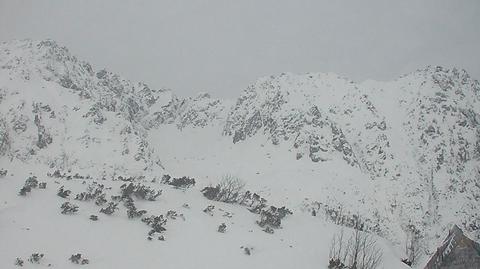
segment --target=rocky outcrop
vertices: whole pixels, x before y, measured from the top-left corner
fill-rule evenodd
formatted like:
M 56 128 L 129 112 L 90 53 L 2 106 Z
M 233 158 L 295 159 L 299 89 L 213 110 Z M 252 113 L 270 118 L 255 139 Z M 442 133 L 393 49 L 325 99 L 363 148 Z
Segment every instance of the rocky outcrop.
M 340 159 L 376 181 L 377 188 L 382 189 L 382 197 L 388 197 L 392 202 L 391 209 L 371 203 L 372 214 L 361 217 L 368 219 L 385 219 L 382 223 L 375 224 L 384 236 L 393 240 L 403 235 L 393 231 L 391 218 L 401 227 L 412 225 L 420 231 L 423 242 L 435 242 L 435 232 L 448 230 L 447 219 L 461 219 L 464 229 L 480 239 L 480 195 L 480 173 L 478 169 L 480 137 L 479 115 L 480 111 L 480 87 L 478 81 L 474 80 L 464 71 L 439 67 L 427 67 L 390 82 L 369 82 L 358 84 L 333 74 L 311 74 L 303 75 L 285 74 L 263 78 L 247 88 L 239 98 L 228 115 L 223 133 L 231 138 L 233 143 L 240 144 L 247 139 L 266 138 L 273 144 L 286 144 L 297 160 L 306 158 L 314 162 L 327 162 Z
M 24 40 L 4 43 L 0 44 L 0 92 L 1 100 L 0 115 L 2 115 L 0 123 L 0 154 L 9 156 L 11 160 L 20 160 L 24 162 L 37 162 L 61 169 L 80 169 L 96 171 L 104 170 L 113 173 L 124 166 L 135 167 L 136 173 L 163 169 L 158 157 L 146 141 L 146 131 L 142 122 L 158 99 L 165 90 L 152 90 L 142 83 L 134 83 L 119 76 L 104 70 L 95 72 L 89 64 L 79 60 L 64 47 L 51 40 L 40 41 Z
M 147 128 L 157 128 L 164 124 L 173 124 L 181 130 L 187 127 L 200 128 L 212 125 L 218 125 L 222 124 L 230 107 L 228 101 L 223 101 L 219 99 L 212 98 L 208 93 L 201 93 L 194 97 L 181 99 L 176 96 L 173 93 L 169 92 L 164 94 L 163 99 L 163 105 L 150 108 L 150 114 L 144 121 Z
M 382 165 L 394 158 L 389 149 L 389 139 L 385 132 L 387 127 L 384 117 L 379 114 L 368 95 L 362 93 L 357 84 L 332 74 L 319 74 L 301 75 L 283 74 L 277 77 L 270 77 L 262 79 L 253 85 L 247 88 L 230 112 L 225 125 L 224 134 L 232 137 L 234 143 L 240 142 L 259 133 L 265 134 L 273 144 L 289 143 L 296 153 L 297 159 L 307 156 L 311 160 L 315 162 L 330 160 L 333 156 L 338 155 L 348 163 L 370 173 L 372 177 L 394 177 L 397 173 L 395 169 L 389 170 Z

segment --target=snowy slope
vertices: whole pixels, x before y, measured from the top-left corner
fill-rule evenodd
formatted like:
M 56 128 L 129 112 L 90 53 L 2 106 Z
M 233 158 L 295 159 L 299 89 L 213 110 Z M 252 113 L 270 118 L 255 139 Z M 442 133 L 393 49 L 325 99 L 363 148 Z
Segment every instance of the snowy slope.
M 31 168 L 31 172 L 47 183 L 46 190 L 35 189 L 25 197 L 17 195 L 20 180 L 31 176 L 26 172 L 17 172 L 12 176 L 1 178 L 1 192 L 2 197 L 0 233 L 2 240 L 0 247 L 0 263 L 3 268 L 16 268 L 13 264 L 16 257 L 23 258 L 26 268 L 43 268 L 50 264 L 57 268 L 78 268 L 79 265 L 70 263 L 68 259 L 72 254 L 80 253 L 91 261 L 84 268 L 197 268 L 207 266 L 211 268 L 296 268 L 327 268 L 330 242 L 332 235 L 338 231 L 340 227 L 300 211 L 295 211 L 295 215 L 282 222 L 282 229 L 276 230 L 274 234 L 265 233 L 255 222 L 258 216 L 239 206 L 206 200 L 200 193 L 200 185 L 185 191 L 176 189 L 159 183 L 150 183 L 150 178 L 141 183 L 164 190 L 156 202 L 135 200 L 137 208 L 148 210 L 148 214 L 164 215 L 172 209 L 179 215 L 174 219 L 168 218 L 164 234 L 165 241 L 147 240 L 147 234 L 149 227 L 138 219 L 128 219 L 123 206 L 110 216 L 98 212 L 103 206 L 97 206 L 92 202 L 74 200 L 75 195 L 87 189 L 88 183 L 83 184 L 83 179 L 68 180 L 45 176 L 48 170 Z M 385 268 L 408 268 L 398 261 L 398 257 L 389 242 L 380 238 L 378 244 L 384 251 Z M 79 205 L 79 211 L 71 215 L 60 215 L 60 206 L 66 201 Z M 107 180 L 98 182 L 113 189 L 105 191 L 110 195 L 118 195 L 119 186 L 125 182 Z M 39 265 L 29 263 L 27 259 L 34 251 L 45 254 Z M 67 200 L 57 196 L 56 191 L 61 185 L 73 192 Z M 217 233 L 217 227 L 223 222 L 228 226 L 225 233 Z M 209 205 L 215 205 L 212 216 L 202 211 Z M 251 255 L 245 255 L 242 247 L 251 248 Z M 99 219 L 95 222 L 88 219 L 91 214 L 97 215 Z M 11 166 L 9 170 L 18 171 L 16 167 Z
M 388 106 L 384 107 L 378 106 L 391 124 L 389 135 L 396 144 L 392 144 L 403 172 L 405 193 L 407 199 L 416 200 L 417 226 L 423 226 L 425 230 L 432 230 L 428 227 L 439 227 L 444 233 L 450 224 L 457 224 L 478 239 L 479 233 L 480 172 L 478 167 L 480 162 L 480 85 L 463 70 L 428 67 L 388 83 L 374 83 L 368 88 L 372 96 L 377 93 L 375 103 L 387 102 Z M 410 199 L 420 195 L 424 199 Z
M 412 230 L 419 239 L 425 257 L 433 252 L 440 239 L 454 223 L 479 239 L 480 174 L 478 169 L 479 159 L 479 84 L 464 71 L 427 67 L 390 82 L 369 81 L 359 85 L 333 74 L 282 75 L 263 78 L 247 88 L 230 111 L 222 129 L 205 129 L 193 128 L 179 132 L 175 129 L 160 128 L 150 136 L 165 139 L 172 136 L 181 138 L 167 145 L 156 144 L 169 167 L 217 178 L 223 173 L 239 174 L 252 185 L 264 188 L 276 199 L 288 198 L 292 207 L 306 202 L 306 207 L 326 212 L 333 221 L 338 222 L 332 214 L 351 220 L 359 214 L 368 229 L 402 246 Z M 214 172 L 210 171 L 212 166 L 217 166 Z M 221 132 L 226 136 L 220 137 L 217 132 Z
M 480 174 L 478 169 L 480 161 L 480 85 L 464 71 L 430 67 L 403 76 L 392 82 L 367 81 L 359 84 L 333 74 L 285 74 L 262 78 L 250 86 L 235 101 L 215 99 L 205 93 L 189 98 L 179 98 L 169 89 L 154 90 L 142 83 L 135 83 L 104 70 L 97 71 L 51 40 L 40 41 L 23 40 L 0 44 L 0 168 L 9 170 L 0 180 L 0 238 L 5 238 L 0 245 L 0 264 L 9 267 L 17 257 L 27 258 L 33 252 L 45 252 L 42 264 L 66 268 L 72 265 L 68 260 L 71 254 L 82 253 L 90 259 L 92 268 L 153 268 L 159 266 L 170 268 L 195 268 L 208 263 L 211 267 L 294 268 L 327 268 L 331 236 L 359 220 L 364 230 L 376 234 L 384 252 L 383 268 L 404 268 L 402 262 L 406 239 L 414 230 L 425 261 L 453 223 L 480 239 Z M 184 216 L 166 220 L 165 241 L 146 241 L 148 227 L 138 219 L 128 219 L 123 204 L 111 217 L 97 212 L 105 206 L 73 199 L 93 182 L 104 184 L 107 200 L 112 202 L 127 179 L 163 191 L 156 201 L 135 200 L 136 206 L 158 216 L 172 210 Z M 216 184 L 227 173 L 245 180 L 247 189 L 260 194 L 271 205 L 288 207 L 295 213 L 285 218 L 280 229 L 273 234 L 266 233 L 255 223 L 258 217 L 241 206 L 209 201 L 199 192 L 203 187 Z M 164 174 L 195 177 L 197 185 L 185 191 L 158 182 Z M 48 184 L 46 189 L 34 189 L 24 197 L 17 193 L 32 174 Z M 60 214 L 60 205 L 66 201 L 77 204 L 80 210 L 71 216 Z M 73 192 L 66 200 L 55 194 L 62 185 Z M 213 217 L 202 211 L 209 205 L 215 205 Z M 223 234 L 216 231 L 221 223 L 227 223 L 227 233 Z M 242 246 L 252 248 L 252 255 L 245 255 Z M 98 215 L 99 221 L 88 220 L 90 213 Z
M 7 159 L 29 163 L 39 163 L 60 169 L 103 171 L 110 174 L 118 169 L 123 170 L 128 166 L 129 171 L 137 174 L 146 171 L 163 171 L 160 161 L 145 139 L 145 131 L 138 122 L 146 113 L 146 108 L 155 103 L 156 93 L 143 84 L 133 84 L 105 71 L 94 73 L 89 64 L 78 60 L 70 54 L 66 48 L 61 47 L 54 42 L 48 40 L 43 42 L 19 41 L 2 44 L 0 48 L 0 78 L 2 82 L 0 88 L 0 120 L 3 124 L 2 155 Z
M 344 200 L 351 200 L 350 191 L 362 188 L 361 192 L 367 196 L 365 208 L 355 205 L 345 209 L 353 213 L 368 210 L 362 217 L 369 219 L 372 229 L 393 241 L 401 241 L 401 233 L 407 233 L 411 224 L 419 231 L 427 250 L 435 248 L 436 237 L 448 230 L 452 223 L 457 223 L 479 239 L 480 176 L 478 166 L 480 162 L 480 129 L 479 125 L 480 89 L 479 83 L 468 76 L 465 71 L 429 67 L 401 77 L 395 81 L 382 83 L 371 81 L 358 84 L 332 74 L 309 74 L 303 75 L 283 74 L 261 79 L 245 90 L 230 113 L 223 131 L 237 144 L 254 137 L 265 136 L 273 145 L 284 144 L 298 160 L 306 157 L 331 169 L 342 171 L 336 181 L 346 193 L 342 195 Z M 344 184 L 347 178 L 344 168 L 337 167 L 334 160 L 343 160 L 356 169 L 356 174 L 370 177 L 357 184 Z M 335 207 L 335 202 L 321 201 Z M 371 185 L 375 186 L 372 194 Z

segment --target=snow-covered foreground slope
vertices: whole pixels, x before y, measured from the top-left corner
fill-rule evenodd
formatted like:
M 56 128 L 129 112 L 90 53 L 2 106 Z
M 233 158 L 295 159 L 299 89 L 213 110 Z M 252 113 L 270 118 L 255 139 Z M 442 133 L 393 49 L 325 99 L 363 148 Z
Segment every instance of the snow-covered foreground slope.
M 83 179 L 75 179 L 69 180 L 39 176 L 39 181 L 47 182 L 47 189 L 35 189 L 25 197 L 17 195 L 19 183 L 30 175 L 26 171 L 2 178 L 0 192 L 2 203 L 0 207 L 0 235 L 2 239 L 0 246 L 0 263 L 3 268 L 12 268 L 16 257 L 20 257 L 26 262 L 25 267 L 39 268 L 51 265 L 56 268 L 78 268 L 79 265 L 73 264 L 67 259 L 73 254 L 80 253 L 91 262 L 84 268 L 197 268 L 201 267 L 218 268 L 316 268 L 327 268 L 330 241 L 333 234 L 339 231 L 339 227 L 321 219 L 312 217 L 309 213 L 295 210 L 295 214 L 282 222 L 283 229 L 275 230 L 274 234 L 265 233 L 255 222 L 259 216 L 237 205 L 209 201 L 201 195 L 199 186 L 183 191 L 158 183 L 142 183 L 164 191 L 155 201 L 135 201 L 137 208 L 148 210 L 147 214 L 164 215 L 170 210 L 175 210 L 178 216 L 174 219 L 167 218 L 166 230 L 163 234 L 165 241 L 147 240 L 149 227 L 138 219 L 128 219 L 123 206 L 110 216 L 98 212 L 102 206 L 96 206 L 94 202 L 78 201 L 73 199 L 75 195 L 86 190 L 88 184 L 82 184 Z M 380 238 L 378 244 L 384 251 L 384 268 L 406 268 L 398 259 L 390 243 Z M 79 211 L 71 215 L 62 215 L 60 207 L 66 200 L 79 206 Z M 98 181 L 108 187 L 113 187 L 107 193 L 117 195 L 120 186 L 124 181 Z M 34 252 L 46 254 L 39 265 L 31 265 L 26 259 Z M 73 191 L 68 199 L 60 198 L 56 193 L 61 186 Z M 225 233 L 217 233 L 217 227 L 223 222 L 228 226 Z M 203 212 L 208 205 L 214 205 L 213 216 Z M 31 168 L 33 174 L 44 175 L 46 170 Z M 251 255 L 246 255 L 242 247 L 251 248 Z M 91 214 L 97 215 L 99 219 L 95 221 L 88 219 Z
M 369 81 L 359 84 L 333 74 L 283 74 L 260 79 L 249 87 L 235 101 L 215 99 L 204 93 L 190 98 L 179 98 L 170 90 L 154 90 L 142 83 L 134 83 L 104 70 L 94 71 L 89 64 L 76 59 L 68 50 L 49 40 L 38 42 L 26 40 L 0 44 L 0 168 L 9 170 L 0 180 L 0 266 L 12 266 L 16 257 L 27 258 L 33 252 L 46 253 L 42 264 L 65 268 L 72 264 L 67 260 L 72 254 L 81 253 L 91 260 L 89 268 L 196 268 L 200 267 L 305 268 L 327 268 L 331 238 L 344 227 L 356 226 L 375 235 L 384 253 L 383 268 L 406 268 L 399 260 L 406 257 L 405 245 L 413 237 L 421 255 L 415 266 L 422 269 L 422 263 L 434 250 L 452 224 L 456 224 L 473 237 L 480 238 L 480 85 L 463 71 L 429 67 L 388 82 Z M 245 188 L 260 195 L 272 206 L 284 206 L 293 211 L 271 235 L 256 224 L 260 216 L 239 205 L 210 201 L 201 194 L 203 187 L 217 184 L 226 173 L 238 177 L 246 183 Z M 128 219 L 124 200 L 118 200 L 121 185 L 129 180 L 164 191 L 154 202 L 134 198 L 136 208 L 148 210 L 144 216 L 166 214 L 170 209 L 184 216 L 166 220 L 165 241 L 147 240 L 149 226 L 138 218 Z M 92 201 L 78 201 L 73 198 L 94 182 L 104 185 L 106 200 L 97 205 Z M 194 177 L 196 186 L 181 190 L 159 182 L 164 174 Z M 46 189 L 35 188 L 24 196 L 18 195 L 27 178 L 33 175 L 48 185 Z M 60 214 L 60 206 L 67 201 L 79 205 L 79 211 L 71 215 Z M 111 201 L 118 204 L 118 208 L 111 216 L 98 212 Z M 61 185 L 73 192 L 66 199 L 56 195 Z M 221 223 L 227 224 L 227 233 L 216 232 Z M 209 205 L 214 205 L 213 216 L 202 211 Z M 98 215 L 99 221 L 89 220 L 91 214 Z M 251 248 L 251 255 L 245 255 L 245 248 Z

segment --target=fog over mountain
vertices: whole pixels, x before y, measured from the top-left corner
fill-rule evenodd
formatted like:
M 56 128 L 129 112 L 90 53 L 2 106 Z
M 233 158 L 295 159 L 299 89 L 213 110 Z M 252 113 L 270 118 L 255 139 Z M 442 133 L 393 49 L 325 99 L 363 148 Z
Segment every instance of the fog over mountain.
M 0 5 L 0 41 L 29 38 L 40 40 L 51 38 L 66 45 L 98 69 L 106 68 L 131 79 L 145 82 L 154 88 L 173 88 L 180 96 L 189 96 L 204 90 L 215 96 L 234 98 L 252 81 L 260 77 L 287 72 L 297 73 L 316 72 L 334 72 L 358 82 L 369 79 L 390 81 L 398 76 L 429 65 L 452 66 L 465 69 L 474 77 L 480 77 L 480 57 L 477 50 L 480 45 L 480 3 L 475 0 L 453 1 L 444 0 L 368 1 L 293 1 L 223 1 L 219 0 L 199 1 L 100 1 L 31 1 L 1 0 Z

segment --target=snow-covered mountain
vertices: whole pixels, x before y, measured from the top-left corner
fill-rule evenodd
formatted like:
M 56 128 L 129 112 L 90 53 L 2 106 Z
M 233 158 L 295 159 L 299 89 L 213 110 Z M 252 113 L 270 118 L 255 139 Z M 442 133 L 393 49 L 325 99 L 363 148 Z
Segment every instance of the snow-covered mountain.
M 157 91 L 149 89 L 145 84 L 139 83 L 135 84 L 105 70 L 94 72 L 89 64 L 78 60 L 65 48 L 50 40 L 35 42 L 26 40 L 3 43 L 0 47 L 1 84 L 0 88 L 1 120 L 3 129 L 2 144 L 2 154 L 5 159 L 15 159 L 30 163 L 41 163 L 48 166 L 66 170 L 100 169 L 108 173 L 126 168 L 131 171 L 136 170 L 138 174 L 146 170 L 163 170 L 159 159 L 145 139 L 145 131 L 139 123 L 148 113 L 148 108 L 155 104 L 163 90 Z
M 48 183 L 68 186 L 75 192 L 81 192 L 87 184 L 100 181 L 111 188 L 111 196 L 119 187 L 118 181 L 134 181 L 164 190 L 160 204 L 140 204 L 153 212 L 174 209 L 185 216 L 186 223 L 178 225 L 193 231 L 187 236 L 174 228 L 168 249 L 155 247 L 172 266 L 195 267 L 195 263 L 180 262 L 174 258 L 184 244 L 199 248 L 206 238 L 198 235 L 207 224 L 229 223 L 233 230 L 226 243 L 214 233 L 212 251 L 218 251 L 238 262 L 236 255 L 229 252 L 237 244 L 254 244 L 260 253 L 240 262 L 256 267 L 269 262 L 272 267 L 295 265 L 287 261 L 302 259 L 303 268 L 326 267 L 331 234 L 339 229 L 335 224 L 350 227 L 360 223 L 363 229 L 385 238 L 385 268 L 402 268 L 401 260 L 405 243 L 413 236 L 423 252 L 424 260 L 432 253 L 452 224 L 456 224 L 473 237 L 480 238 L 480 84 L 463 70 L 427 67 L 389 82 L 368 81 L 357 83 L 333 74 L 284 74 L 262 78 L 244 90 L 236 100 L 221 100 L 204 93 L 188 98 L 180 98 L 168 89 L 155 90 L 142 83 L 131 82 L 105 70 L 96 71 L 87 63 L 77 59 L 65 48 L 50 40 L 41 41 L 23 40 L 0 44 L 0 168 L 8 170 L 0 181 L 2 201 L 0 216 L 17 224 L 7 225 L 0 221 L 0 237 L 10 231 L 9 246 L 16 236 L 32 242 L 23 231 L 28 215 L 39 210 L 56 218 L 51 209 L 39 208 L 31 209 L 26 201 L 16 195 L 26 178 L 33 175 L 44 178 Z M 212 219 L 199 210 L 213 203 L 201 197 L 200 189 L 211 184 L 217 184 L 224 174 L 232 174 L 244 180 L 248 189 L 259 194 L 275 205 L 285 205 L 294 212 L 281 231 L 267 238 L 261 230 L 256 230 L 255 217 L 234 205 L 214 204 L 234 215 L 217 213 Z M 169 189 L 159 182 L 164 174 L 195 177 L 196 186 L 188 190 Z M 112 261 L 112 256 L 99 256 L 103 263 L 88 266 L 126 266 L 134 263 Z M 57 205 L 59 197 L 31 196 L 41 203 Z M 195 256 L 201 263 L 215 257 L 200 251 Z M 120 220 L 114 236 L 122 236 L 122 229 L 132 228 Z M 13 256 L 15 250 L 27 251 L 23 246 L 11 247 L 0 248 Z M 145 253 L 154 253 L 142 242 L 133 242 L 131 248 L 147 249 Z M 90 241 L 72 234 L 72 240 L 80 240 L 85 252 Z M 41 233 L 46 223 L 35 220 L 32 224 Z M 92 204 L 79 214 L 88 216 L 95 208 Z M 0 263 L 9 262 L 13 257 L 0 254 Z M 76 173 L 78 181 L 60 181 Z M 317 251 L 318 240 L 312 241 L 312 234 L 323 238 Z M 74 226 L 80 228 L 91 223 L 82 220 Z M 50 249 L 56 255 L 62 253 L 60 249 Z M 272 263 L 270 257 L 283 257 Z M 250 242 L 238 243 L 247 237 Z M 153 264 L 143 263 L 145 269 Z
M 367 82 L 358 84 L 333 74 L 310 74 L 302 75 L 284 74 L 261 79 L 247 89 L 238 100 L 228 116 L 224 131 L 237 144 L 257 135 L 265 136 L 274 144 L 285 143 L 297 159 L 307 158 L 315 162 L 328 162 L 334 159 L 342 159 L 374 182 L 379 191 L 368 206 L 371 210 L 371 219 L 378 211 L 386 223 L 372 223 L 380 226 L 380 232 L 388 232 L 393 221 L 405 227 L 411 223 L 424 232 L 421 236 L 431 237 L 432 227 L 440 226 L 443 231 L 453 222 L 462 224 L 466 230 L 479 236 L 480 174 L 480 84 L 465 72 L 455 69 L 450 70 L 439 67 L 428 67 L 390 82 Z M 348 208 L 352 213 L 359 209 Z

